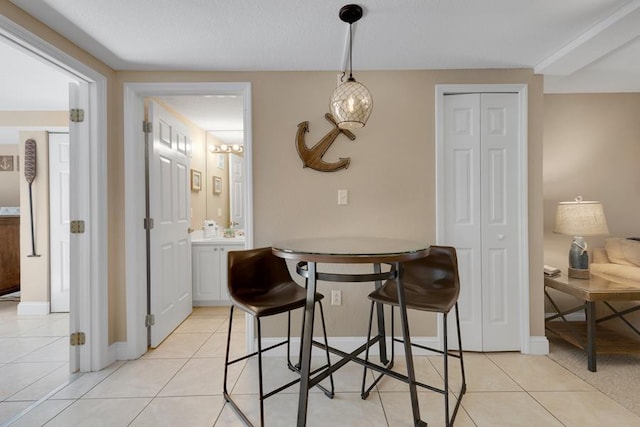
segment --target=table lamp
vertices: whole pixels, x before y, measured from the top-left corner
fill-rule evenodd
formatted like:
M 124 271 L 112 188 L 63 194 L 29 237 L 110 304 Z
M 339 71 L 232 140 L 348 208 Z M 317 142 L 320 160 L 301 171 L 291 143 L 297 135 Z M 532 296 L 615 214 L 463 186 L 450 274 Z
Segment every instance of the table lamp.
M 569 253 L 569 263 L 568 276 L 574 278 L 589 279 L 589 261 L 586 242 L 584 240 L 583 236 L 605 235 L 609 233 L 602 205 L 600 201 L 583 201 L 580 195 L 574 201 L 558 203 L 555 222 L 554 233 L 574 236 Z

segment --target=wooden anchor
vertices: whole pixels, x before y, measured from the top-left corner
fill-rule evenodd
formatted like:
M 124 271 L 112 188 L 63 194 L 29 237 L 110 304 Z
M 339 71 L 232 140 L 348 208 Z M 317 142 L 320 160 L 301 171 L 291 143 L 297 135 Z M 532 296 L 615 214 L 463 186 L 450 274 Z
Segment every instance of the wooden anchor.
M 348 130 L 339 128 L 335 120 L 331 114 L 327 113 L 325 115 L 326 120 L 333 124 L 334 128 L 330 131 L 317 143 L 311 149 L 307 148 L 305 141 L 305 135 L 309 130 L 309 122 L 305 121 L 298 124 L 298 128 L 296 138 L 296 145 L 298 153 L 303 163 L 303 167 L 309 167 L 315 170 L 325 172 L 331 172 L 348 168 L 350 162 L 350 158 L 339 158 L 339 161 L 331 163 L 323 161 L 322 158 L 331 145 L 340 134 L 344 134 L 351 140 L 355 140 L 356 136 Z

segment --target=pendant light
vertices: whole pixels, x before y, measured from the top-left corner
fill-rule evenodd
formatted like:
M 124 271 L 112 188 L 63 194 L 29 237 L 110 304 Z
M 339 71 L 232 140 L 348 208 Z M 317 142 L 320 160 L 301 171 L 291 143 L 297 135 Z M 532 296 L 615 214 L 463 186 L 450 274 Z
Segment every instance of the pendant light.
M 330 110 L 336 121 L 338 127 L 342 129 L 351 129 L 364 127 L 371 113 L 373 105 L 373 100 L 370 92 L 365 86 L 354 79 L 352 73 L 352 24 L 360 19 L 363 14 L 363 10 L 359 5 L 353 4 L 343 6 L 340 10 L 339 16 L 342 21 L 349 23 L 349 76 L 348 80 L 337 87 L 330 98 Z

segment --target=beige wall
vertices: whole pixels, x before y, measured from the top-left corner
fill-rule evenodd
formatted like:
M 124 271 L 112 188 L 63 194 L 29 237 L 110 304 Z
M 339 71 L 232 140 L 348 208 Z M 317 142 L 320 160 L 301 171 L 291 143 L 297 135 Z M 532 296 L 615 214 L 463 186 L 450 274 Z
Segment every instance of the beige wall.
M 374 96 L 374 111 L 366 127 L 356 132 L 356 142 L 339 138 L 325 156 L 329 160 L 348 155 L 353 159 L 349 169 L 334 173 L 322 173 L 303 168 L 293 144 L 298 122 L 309 120 L 311 129 L 307 137 L 308 146 L 317 141 L 330 129 L 324 118 L 329 96 L 335 86 L 335 72 L 267 72 L 245 73 L 183 72 L 115 72 L 5 0 L 0 5 L 0 13 L 106 76 L 108 80 L 108 117 L 109 343 L 126 340 L 125 260 L 124 255 L 124 186 L 133 184 L 124 182 L 122 82 L 185 81 L 252 82 L 253 146 L 255 245 L 262 246 L 283 238 L 313 235 L 368 234 L 389 235 L 435 242 L 435 205 L 434 156 L 435 84 L 459 84 L 524 83 L 529 85 L 529 200 L 531 335 L 543 335 L 542 260 L 542 136 L 543 113 L 542 79 L 528 70 L 476 70 L 360 72 L 357 77 L 368 86 Z M 342 285 L 344 306 L 331 308 L 329 329 L 336 335 L 363 335 L 366 316 L 365 287 Z M 336 206 L 337 189 L 350 190 L 350 205 Z M 354 319 L 362 319 L 361 326 L 350 327 Z M 424 330 L 433 330 L 433 321 Z
M 122 103 L 116 104 L 116 92 L 115 75 L 113 71 L 103 63 L 20 9 L 6 0 L 0 0 L 0 14 L 11 21 L 100 73 L 107 79 L 107 144 L 107 167 L 109 168 L 115 157 L 121 156 L 121 132 L 112 130 L 122 126 Z M 124 177 L 122 173 L 110 173 L 108 179 L 108 250 L 109 266 L 108 270 L 109 296 L 109 344 L 117 341 L 116 336 L 121 340 L 125 338 L 118 326 L 124 321 L 121 315 L 121 311 L 126 309 L 122 284 L 124 280 L 124 260 L 121 255 L 124 245 L 124 233 L 111 231 L 120 229 L 119 225 L 124 211 L 123 199 L 115 196 L 122 193 L 124 186 Z
M 435 84 L 458 83 L 525 83 L 529 85 L 529 231 L 530 235 L 531 335 L 543 335 L 542 246 L 542 79 L 527 70 L 449 70 L 432 71 L 359 72 L 358 79 L 366 84 L 374 95 L 374 111 L 366 127 L 357 131 L 355 142 L 340 136 L 324 157 L 328 161 L 347 156 L 353 158 L 349 169 L 331 173 L 323 173 L 303 168 L 294 145 L 297 124 L 306 120 L 311 121 L 306 143 L 311 146 L 329 131 L 330 127 L 323 117 L 327 109 L 328 98 L 335 85 L 335 72 L 266 72 L 244 73 L 170 72 L 117 72 L 119 85 L 125 82 L 247 81 L 252 83 L 254 203 L 255 246 L 266 246 L 277 240 L 305 236 L 375 234 L 435 242 Z M 369 288 L 365 286 L 321 284 L 320 291 L 338 288 L 343 290 L 343 306 L 327 307 L 330 332 L 335 335 L 351 336 L 364 334 L 368 307 L 364 301 Z M 349 189 L 350 205 L 337 207 L 337 189 Z M 426 334 L 432 332 L 434 324 L 430 321 L 420 329 Z M 113 168 L 122 171 L 121 162 Z
M 20 145 L 20 158 L 24 160 L 25 146 L 25 141 L 33 138 L 36 142 L 36 176 L 31 185 L 32 189 L 35 243 L 35 254 L 39 256 L 33 257 L 29 195 L 29 186 L 25 178 L 20 181 L 20 202 L 21 210 L 20 227 L 21 303 L 48 303 L 50 294 L 49 277 L 49 194 L 48 135 L 45 131 L 25 131 L 19 133 Z
M 0 127 L 9 127 L 13 128 L 28 127 L 67 127 L 69 122 L 68 111 L 0 111 Z M 14 158 L 14 172 L 5 172 L 0 175 L 0 206 L 20 206 L 20 188 L 19 181 L 22 173 L 18 169 L 17 158 Z M 7 141 L 11 143 L 6 145 L 7 140 L 0 143 L 0 155 L 11 155 L 18 156 L 19 146 L 20 139 L 15 141 Z M 21 156 L 19 161 L 24 162 Z
M 0 144 L 0 156 L 13 156 L 13 171 L 0 171 L 0 207 L 5 206 L 20 206 L 20 189 L 19 182 L 21 173 L 19 170 L 18 160 L 19 148 L 18 144 Z
M 640 93 L 624 94 L 571 94 L 544 95 L 544 262 L 566 270 L 568 263 L 568 252 L 572 237 L 552 233 L 557 202 L 571 200 L 580 194 L 587 200 L 600 200 L 603 204 L 610 232 L 610 236 L 594 236 L 586 239 L 590 247 L 601 247 L 607 237 L 623 237 L 640 236 L 640 119 Z M 565 303 L 576 303 L 572 299 L 564 298 Z
M 55 127 L 68 127 L 69 121 L 69 115 L 68 111 L 0 111 L 0 127 L 44 127 L 48 126 Z

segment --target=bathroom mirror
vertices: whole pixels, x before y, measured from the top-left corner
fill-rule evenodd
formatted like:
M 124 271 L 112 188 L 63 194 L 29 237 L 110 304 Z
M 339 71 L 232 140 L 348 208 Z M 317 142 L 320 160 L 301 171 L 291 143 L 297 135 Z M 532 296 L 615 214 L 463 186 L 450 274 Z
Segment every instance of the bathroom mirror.
M 242 193 L 244 174 L 244 149 L 243 144 L 244 132 L 240 130 L 209 130 L 206 137 L 206 176 L 208 189 L 206 199 L 206 219 L 215 221 L 219 225 L 223 227 L 233 226 L 238 229 L 244 229 L 244 210 Z

